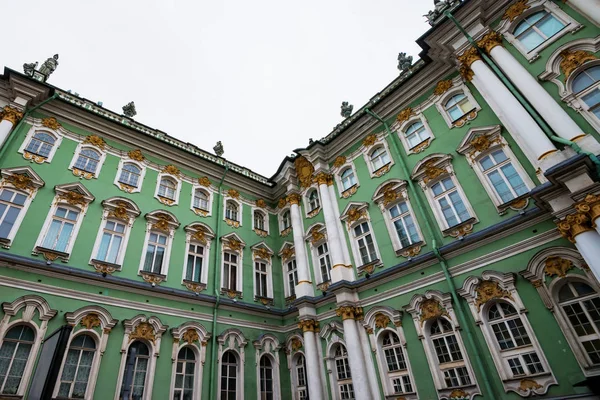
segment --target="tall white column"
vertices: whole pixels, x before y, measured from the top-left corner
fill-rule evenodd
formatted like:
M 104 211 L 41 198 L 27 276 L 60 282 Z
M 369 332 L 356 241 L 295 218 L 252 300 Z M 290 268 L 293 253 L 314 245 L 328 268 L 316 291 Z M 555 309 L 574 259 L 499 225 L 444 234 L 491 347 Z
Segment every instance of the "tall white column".
M 497 116 L 515 140 L 525 151 L 533 165 L 540 167 L 543 171 L 564 160 L 564 156 L 560 153 L 531 116 L 486 64 L 480 58 L 475 48 L 471 47 L 459 59 L 463 64 L 461 71 L 472 79 L 473 84 L 486 100 Z M 469 75 L 468 67 L 473 72 Z M 531 159 L 532 155 L 536 159 Z
M 558 229 L 560 233 L 574 244 L 580 253 L 598 281 L 600 283 L 600 235 L 596 230 L 592 229 L 589 214 L 581 212 L 569 215 L 557 223 Z
M 559 104 L 524 67 L 519 61 L 502 46 L 502 36 L 496 32 L 490 32 L 477 44 L 485 49 L 508 77 L 557 135 L 567 140 L 576 141 L 586 150 L 595 153 L 600 152 L 600 144 L 591 135 L 586 135 L 583 131 Z
M 342 221 L 338 218 L 336 222 L 337 223 L 338 231 L 340 236 L 340 240 L 344 257 L 344 263 L 349 266 L 352 262 L 350 256 L 350 254 L 346 240 L 345 233 Z M 329 196 L 335 212 L 335 215 L 339 216 L 341 215 L 339 207 L 337 200 L 337 195 L 335 189 L 333 185 L 333 177 L 331 177 L 331 181 L 328 181 Z
M 592 21 L 595 25 L 600 26 L 600 0 L 565 0 L 565 2 L 585 17 Z
M 304 233 L 301 215 L 299 205 L 301 197 L 298 193 L 293 193 L 287 196 L 287 200 L 290 204 L 291 219 L 296 259 L 296 263 L 298 274 L 298 284 L 295 289 L 296 295 L 299 298 L 305 296 L 314 296 L 314 291 L 312 282 L 310 278 L 310 274 L 308 264 L 304 239 Z
M 369 338 L 365 330 L 361 325 L 359 321 L 356 321 L 360 338 L 360 342 L 361 344 L 366 365 L 367 372 L 373 399 L 380 398 L 380 384 L 379 386 L 380 379 L 378 379 L 376 372 Z
M 14 125 L 23 117 L 23 113 L 16 109 L 6 105 L 0 113 L 1 118 L 0 127 L 0 148 L 4 145 Z
M 329 194 L 328 179 L 328 174 L 321 172 L 316 177 L 319 187 L 319 191 L 324 214 L 325 223 L 327 231 L 329 249 L 329 253 L 331 258 L 332 266 L 331 277 L 333 283 L 341 280 L 352 281 L 355 279 L 352 267 L 346 264 L 343 251 L 341 238 L 337 222 L 340 217 L 336 213 Z
M 356 399 L 374 399 L 378 397 L 373 397 L 370 386 L 359 334 L 357 325 L 355 319 L 356 314 L 360 312 L 357 307 L 351 306 L 340 306 L 337 310 L 337 314 L 343 318 L 344 337 L 348 354 L 350 369 L 352 377 L 352 382 Z
M 300 321 L 299 328 L 303 330 L 304 346 L 306 362 L 306 370 L 309 395 L 310 399 L 323 400 L 323 389 L 321 379 L 321 370 L 319 364 L 321 362 L 318 351 L 318 343 L 315 329 L 318 323 L 312 319 L 307 319 Z

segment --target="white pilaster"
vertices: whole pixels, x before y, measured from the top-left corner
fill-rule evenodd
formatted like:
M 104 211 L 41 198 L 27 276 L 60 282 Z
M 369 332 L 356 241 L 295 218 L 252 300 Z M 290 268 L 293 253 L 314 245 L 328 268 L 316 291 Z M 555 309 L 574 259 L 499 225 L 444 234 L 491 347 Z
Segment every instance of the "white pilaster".
M 344 257 L 344 263 L 349 266 L 352 263 L 345 236 L 342 222 L 338 217 L 336 222 L 338 229 L 341 244 Z M 336 216 L 341 216 L 339 206 L 337 200 L 337 194 L 332 182 L 331 184 L 328 184 L 329 197 L 333 206 L 334 210 Z
M 594 23 L 595 25 L 600 26 L 600 0 L 565 0 L 565 2 L 585 17 Z
M 319 366 L 320 360 L 318 353 L 317 346 L 318 344 L 316 335 L 314 331 L 306 330 L 303 333 L 305 351 L 306 365 L 306 370 L 309 394 L 310 399 L 320 400 L 324 400 L 322 385 L 320 374 L 321 370 Z
M 344 337 L 346 343 L 355 397 L 357 399 L 374 399 L 371 390 L 365 364 L 365 359 L 362 350 L 358 328 L 356 322 L 353 318 L 343 319 Z
M 303 238 L 304 232 L 299 205 L 300 196 L 296 194 L 293 194 L 287 197 L 290 202 L 290 207 L 293 237 L 296 259 L 296 263 L 298 274 L 298 284 L 295 289 L 296 295 L 298 298 L 306 296 L 314 296 L 314 291 L 308 266 L 305 243 Z
M 369 382 L 373 399 L 380 399 L 380 393 L 379 386 L 378 382 L 380 381 L 376 374 L 374 361 L 369 338 L 365 330 L 357 320 L 356 323 L 360 337 L 360 341 L 363 352 L 364 359 L 365 359 Z
M 577 234 L 574 238 L 576 247 L 586 262 L 592 272 L 599 283 L 600 281 L 600 234 L 595 231 L 589 230 Z
M 3 119 L 0 123 L 0 148 L 3 146 L 9 134 L 13 127 L 13 123 L 7 119 Z

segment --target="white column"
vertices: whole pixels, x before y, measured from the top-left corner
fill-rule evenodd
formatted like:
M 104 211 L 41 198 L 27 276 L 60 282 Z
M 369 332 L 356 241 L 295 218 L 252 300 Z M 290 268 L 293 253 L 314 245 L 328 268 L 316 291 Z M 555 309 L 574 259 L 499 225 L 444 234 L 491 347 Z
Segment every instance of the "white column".
M 321 379 L 320 374 L 321 369 L 319 368 L 320 359 L 318 355 L 317 344 L 317 337 L 314 331 L 314 320 L 304 320 L 300 324 L 303 330 L 304 346 L 306 362 L 306 370 L 309 395 L 310 399 L 320 400 L 324 399 Z
M 598 26 L 600 26 L 600 0 L 565 0 L 569 5 L 585 17 L 591 21 Z
M 341 245 L 344 256 L 344 263 L 349 266 L 352 262 L 350 257 L 350 253 L 347 244 L 342 221 L 338 218 L 336 222 L 337 224 L 340 240 Z M 333 177 L 331 182 L 328 182 L 328 186 L 329 196 L 335 212 L 335 215 L 340 216 L 340 211 L 339 206 L 337 200 L 337 195 L 335 189 L 333 185 Z
M 373 399 L 366 368 L 356 321 L 354 319 L 354 312 L 351 312 L 352 316 L 350 317 L 343 318 L 344 337 L 348 354 L 353 386 L 356 399 Z
M 1 117 L 2 116 L 0 124 L 0 148 L 3 146 L 11 131 L 14 125 L 23 117 L 23 113 L 17 109 L 9 106 L 5 106 L 0 112 Z
M 597 231 L 588 230 L 577 234 L 574 238 L 576 247 L 595 276 L 598 282 L 600 282 L 600 235 Z
M 314 291 L 309 271 L 305 243 L 303 238 L 304 234 L 302 220 L 299 205 L 300 199 L 300 195 L 294 193 L 288 196 L 290 207 L 293 237 L 298 275 L 298 284 L 295 289 L 296 295 L 299 298 L 305 296 L 314 296 Z
M 560 154 L 554 145 L 537 124 L 531 116 L 486 64 L 479 57 L 472 57 L 470 67 L 474 75 L 472 81 L 475 86 L 484 97 L 502 123 L 521 147 L 525 149 L 526 155 L 536 157 L 530 160 L 534 166 L 540 167 L 543 171 L 564 160 L 564 155 Z
M 336 213 L 330 197 L 326 174 L 322 173 L 316 176 L 319 184 L 319 189 L 324 215 L 325 223 L 327 231 L 329 249 L 332 265 L 331 278 L 333 283 L 342 280 L 351 281 L 355 280 L 353 269 L 344 263 L 345 261 L 340 234 L 338 227 L 337 221 L 339 217 Z
M 374 362 L 369 338 L 365 330 L 361 325 L 359 321 L 356 322 L 360 337 L 360 341 L 363 352 L 364 360 L 365 358 L 367 372 L 373 399 L 379 399 L 380 397 L 379 383 L 377 383 L 381 380 L 377 377 Z

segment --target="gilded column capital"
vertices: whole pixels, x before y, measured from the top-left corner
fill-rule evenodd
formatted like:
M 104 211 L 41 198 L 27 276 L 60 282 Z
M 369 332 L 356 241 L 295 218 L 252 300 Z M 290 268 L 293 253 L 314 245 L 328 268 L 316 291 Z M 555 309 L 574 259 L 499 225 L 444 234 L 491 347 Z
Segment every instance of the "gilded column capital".
M 332 179 L 332 175 L 325 172 L 322 171 L 322 172 L 317 173 L 314 177 L 314 182 L 318 183 L 319 185 L 326 184 L 324 185 L 328 184 L 329 180 Z
M 319 327 L 318 321 L 317 321 L 313 319 L 305 319 L 298 322 L 298 328 L 302 330 L 304 332 L 313 332 L 318 331 Z
M 459 62 L 463 65 L 470 68 L 472 64 L 476 61 L 481 60 L 481 57 L 479 53 L 475 47 L 470 47 L 461 55 L 458 58 Z
M 477 42 L 478 46 L 483 49 L 489 54 L 494 47 L 503 45 L 502 40 L 504 39 L 500 33 L 494 31 L 490 31 L 489 33 L 485 35 L 482 39 Z
M 23 118 L 23 112 L 22 112 L 15 108 L 9 106 L 5 106 L 2 112 L 2 120 L 6 120 L 10 122 L 14 125 L 20 120 Z
M 287 202 L 291 205 L 296 204 L 294 205 L 299 205 L 301 201 L 301 196 L 297 193 L 292 193 L 287 196 Z
M 577 212 L 577 213 L 569 215 L 562 220 L 560 220 L 557 224 L 558 229 L 561 235 L 573 243 L 576 241 L 576 236 L 584 232 L 593 230 L 589 223 L 590 221 L 589 217 L 583 212 Z
M 364 316 L 363 312 L 362 307 L 350 306 L 341 306 L 336 309 L 336 315 L 342 317 L 342 320 L 350 319 L 357 320 L 362 320 Z
M 594 221 L 598 218 L 600 218 L 600 196 L 598 195 L 588 194 L 583 200 L 575 205 L 575 209 L 580 212 L 584 213 L 589 217 L 593 227 L 595 228 L 596 223 L 595 225 Z

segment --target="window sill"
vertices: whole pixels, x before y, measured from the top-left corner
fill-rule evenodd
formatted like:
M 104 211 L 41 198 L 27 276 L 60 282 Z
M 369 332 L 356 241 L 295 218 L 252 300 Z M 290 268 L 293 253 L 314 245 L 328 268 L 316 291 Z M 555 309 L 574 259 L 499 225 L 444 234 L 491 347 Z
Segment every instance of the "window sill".
M 226 295 L 231 299 L 239 298 L 242 299 L 242 292 L 226 288 L 221 288 L 220 292 L 222 295 Z
M 202 209 L 200 208 L 193 207 L 192 209 L 195 214 L 200 216 L 207 217 L 209 214 L 210 213 L 209 210 Z
M 37 246 L 34 250 L 33 254 L 36 255 L 41 254 L 46 261 L 53 262 L 59 259 L 63 262 L 68 262 L 70 255 L 69 253 L 62 252 L 51 249 L 49 249 L 39 246 Z
M 119 181 L 118 184 L 120 189 L 128 193 L 134 193 L 132 192 L 138 188 L 136 187 Z
M 312 218 L 319 214 L 320 210 L 321 212 L 321 208 L 320 206 L 311 210 L 307 213 L 307 217 L 310 218 Z
M 234 228 L 239 228 L 240 226 L 240 222 L 238 221 L 227 218 L 225 218 L 225 220 L 226 224 Z
M 49 162 L 47 157 L 26 151 L 23 151 L 23 156 L 26 160 L 30 160 L 35 162 L 39 164 L 41 164 L 47 161 Z
M 477 108 L 473 108 L 473 109 L 469 111 L 459 118 L 453 121 L 452 122 L 452 127 L 460 128 L 476 118 L 478 114 L 478 110 Z
M 0 400 L 15 400 L 22 399 L 25 398 L 21 395 L 14 395 L 0 394 Z
M 189 290 L 193 292 L 198 294 L 199 293 L 206 289 L 206 285 L 205 283 L 187 280 L 183 279 L 183 285 Z
M 283 237 L 288 236 L 292 229 L 291 225 L 290 227 L 289 227 L 285 229 L 280 232 L 280 236 Z
M 121 265 L 117 264 L 110 263 L 108 262 L 95 259 L 91 259 L 90 264 L 97 270 L 95 271 L 103 274 L 103 275 L 107 274 L 111 274 L 116 271 L 120 271 L 122 267 Z
M 467 234 L 471 233 L 473 229 L 473 225 L 474 225 L 478 222 L 476 218 L 472 217 L 460 223 L 442 231 L 443 236 L 450 236 L 456 238 L 460 240 L 464 238 Z
M 167 279 L 166 275 L 156 273 L 142 270 L 139 273 L 144 281 L 151 284 L 153 286 L 154 286 L 161 283 Z
M 423 241 L 419 241 L 412 244 L 408 246 L 402 248 L 395 251 L 396 255 L 397 256 L 401 256 L 405 257 L 410 260 L 411 259 L 420 253 L 422 248 L 425 243 Z
M 417 393 L 415 392 L 395 392 L 397 393 L 390 394 L 385 396 L 385 399 L 388 400 L 396 400 L 399 398 L 403 398 L 403 396 L 416 396 Z
M 166 197 L 158 195 L 157 194 L 157 199 L 163 204 L 171 206 L 176 204 L 176 201 L 177 200 Z
M 384 175 L 391 170 L 392 163 L 390 162 L 388 163 L 376 170 L 372 172 L 372 177 L 380 177 Z
M 273 306 L 274 304 L 274 299 L 270 297 L 266 297 L 255 295 L 254 300 L 255 302 L 259 302 L 264 305 L 267 306 Z
M 384 266 L 380 259 L 377 259 L 362 265 L 357 268 L 358 274 L 360 275 L 364 273 L 371 274 L 375 271 L 375 268 Z
M 510 201 L 496 206 L 498 211 L 499 215 L 504 215 L 510 209 L 522 213 L 524 209 L 528 208 L 530 195 L 529 192 L 515 198 Z
M 356 193 L 358 188 L 358 184 L 356 184 L 341 192 L 342 199 L 343 198 L 348 198 Z
M 258 228 L 254 228 L 254 230 L 253 230 L 258 236 L 262 237 L 266 237 L 268 236 L 268 232 L 264 230 Z

